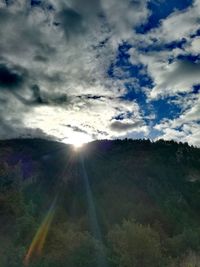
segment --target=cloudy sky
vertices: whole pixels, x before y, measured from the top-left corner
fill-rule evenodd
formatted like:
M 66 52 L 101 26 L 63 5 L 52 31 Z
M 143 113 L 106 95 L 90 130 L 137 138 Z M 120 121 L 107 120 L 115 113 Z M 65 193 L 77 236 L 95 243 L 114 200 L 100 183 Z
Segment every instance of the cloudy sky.
M 84 142 L 97 139 L 120 138 L 131 138 L 172 139 L 200 146 L 200 0 L 67 0 L 0 0 L 0 139 L 31 136 L 38 137 L 54 138 L 67 143 Z

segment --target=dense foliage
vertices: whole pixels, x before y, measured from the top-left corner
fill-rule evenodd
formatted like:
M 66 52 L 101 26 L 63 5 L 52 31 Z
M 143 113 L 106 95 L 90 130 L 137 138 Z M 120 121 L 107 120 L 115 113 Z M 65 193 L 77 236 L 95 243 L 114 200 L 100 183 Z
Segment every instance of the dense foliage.
M 161 140 L 153 143 L 148 140 L 132 140 L 98 141 L 90 143 L 79 151 L 74 151 L 72 147 L 54 142 L 35 139 L 3 141 L 0 144 L 0 267 L 20 267 L 24 266 L 37 267 L 173 267 L 200 267 L 200 150 L 185 144 Z

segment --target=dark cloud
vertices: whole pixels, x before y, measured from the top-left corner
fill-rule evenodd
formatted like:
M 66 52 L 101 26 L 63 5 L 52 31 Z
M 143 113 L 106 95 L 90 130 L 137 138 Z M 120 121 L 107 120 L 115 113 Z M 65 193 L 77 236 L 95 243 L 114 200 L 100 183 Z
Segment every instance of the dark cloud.
M 55 137 L 49 135 L 42 130 L 38 128 L 28 128 L 20 121 L 12 119 L 12 120 L 7 119 L 1 116 L 0 117 L 0 125 L 1 125 L 0 129 L 0 133 L 1 139 L 10 139 L 18 137 L 25 138 L 36 138 L 34 137 L 41 138 L 55 140 Z
M 83 19 L 82 15 L 77 12 L 77 11 L 70 8 L 65 8 L 58 14 L 59 18 L 60 21 L 64 31 L 67 38 L 70 38 L 72 34 L 73 35 L 79 34 L 83 32 L 84 30 L 83 23 Z
M 102 95 L 98 95 L 86 94 L 88 95 L 84 95 L 76 96 L 81 99 L 94 100 L 104 99 L 106 97 Z
M 59 12 L 55 21 L 54 20 L 54 25 L 62 27 L 64 31 L 67 38 L 68 39 L 73 36 L 82 35 L 86 33 L 90 28 L 92 24 L 96 24 L 99 17 L 103 14 L 103 10 L 101 5 L 101 1 L 97 0 L 84 0 L 86 1 L 78 0 L 72 0 L 71 3 L 70 7 L 65 5 L 65 7 Z
M 32 97 L 28 99 L 22 95 L 22 94 L 15 91 L 13 91 L 11 92 L 14 97 L 24 105 L 29 107 L 37 105 L 48 104 L 48 102 L 43 99 L 42 99 L 39 86 L 38 85 L 34 85 L 30 88 L 32 92 Z
M 110 126 L 110 129 L 113 131 L 119 132 L 123 132 L 131 130 L 140 127 L 138 126 L 142 126 L 142 125 L 141 121 L 136 122 L 132 123 L 127 123 L 119 121 L 117 121 L 113 122 Z
M 68 124 L 69 125 L 63 125 L 71 129 L 76 132 L 87 134 L 88 134 L 88 132 L 84 130 L 79 127 Z
M 33 94 L 33 95 L 34 100 L 32 101 L 38 104 L 44 104 L 45 103 L 42 98 L 41 96 L 40 89 L 38 85 L 34 85 L 31 87 Z
M 48 75 L 44 75 L 44 77 L 46 80 L 47 81 L 50 83 L 59 84 L 60 82 L 60 84 L 64 83 L 65 79 L 64 80 L 63 73 L 61 72 L 58 72 L 54 73 L 50 75 L 46 74 Z
M 91 17 L 93 12 L 93 14 L 98 14 L 101 10 L 101 1 L 99 0 L 84 0 L 86 1 L 79 0 L 75 0 L 73 1 L 74 3 L 74 7 L 81 11 L 81 12 L 85 14 L 89 14 Z
M 55 137 L 51 135 L 49 135 L 39 128 L 28 128 L 24 126 L 24 128 L 20 128 L 19 131 L 21 132 L 20 136 L 19 134 L 17 135 L 21 137 L 22 138 L 39 138 L 51 140 L 55 140 Z
M 48 93 L 42 94 L 39 86 L 38 85 L 34 85 L 31 87 L 33 94 L 33 103 L 38 104 L 43 104 L 52 106 L 56 106 L 56 105 L 60 106 L 68 103 L 68 98 L 66 94 L 62 94 L 54 93 L 52 94 Z
M 10 12 L 6 9 L 0 9 L 0 23 L 5 23 L 9 22 L 10 16 Z
M 40 87 L 36 84 L 30 87 L 30 89 L 32 92 L 32 96 L 31 98 L 27 98 L 22 95 L 22 94 L 15 91 L 13 91 L 11 92 L 14 97 L 24 105 L 30 107 L 43 105 L 52 106 L 61 106 L 68 103 L 68 98 L 66 94 L 56 94 L 44 93 L 46 94 L 41 93 Z
M 0 132 L 1 138 L 6 138 L 10 132 L 11 135 L 15 130 L 10 126 L 10 122 L 9 124 L 5 119 L 5 118 L 0 115 L 0 123 L 1 127 L 0 128 Z
M 45 63 L 48 62 L 48 58 L 42 55 L 36 55 L 34 58 L 35 62 L 36 61 Z
M 3 88 L 9 89 L 10 88 L 18 88 L 23 85 L 24 79 L 24 73 L 23 73 L 19 70 L 10 68 L 6 65 L 4 64 L 0 64 L 0 87 Z
M 55 53 L 56 55 L 56 48 L 54 47 L 50 44 L 46 42 L 46 41 L 41 38 L 43 37 L 39 35 L 37 40 L 34 35 L 32 36 L 33 35 L 29 33 L 30 36 L 28 36 L 30 42 L 34 44 L 34 42 L 37 47 L 37 50 L 38 54 L 44 58 L 44 56 L 47 60 L 50 56 L 52 57 Z M 27 35 L 26 32 L 25 34 Z M 34 33 L 37 34 L 39 33 Z
M 64 104 L 68 104 L 69 100 L 68 102 L 68 98 L 66 94 L 60 94 L 62 95 L 57 95 L 49 96 L 47 99 L 48 103 L 52 105 L 57 105 L 59 106 Z

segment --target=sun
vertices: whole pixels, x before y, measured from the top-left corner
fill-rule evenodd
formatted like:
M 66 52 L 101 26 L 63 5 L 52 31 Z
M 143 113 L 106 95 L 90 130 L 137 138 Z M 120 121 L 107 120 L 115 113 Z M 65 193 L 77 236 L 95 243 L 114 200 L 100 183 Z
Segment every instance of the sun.
M 82 146 L 83 148 L 84 142 L 82 142 L 78 140 L 75 142 L 71 144 L 73 145 L 75 149 L 80 149 Z
M 64 138 L 63 142 L 64 142 L 73 146 L 76 151 L 81 149 L 85 144 L 93 140 L 92 139 L 90 136 L 89 136 L 83 133 L 74 133 L 72 134 L 66 138 Z

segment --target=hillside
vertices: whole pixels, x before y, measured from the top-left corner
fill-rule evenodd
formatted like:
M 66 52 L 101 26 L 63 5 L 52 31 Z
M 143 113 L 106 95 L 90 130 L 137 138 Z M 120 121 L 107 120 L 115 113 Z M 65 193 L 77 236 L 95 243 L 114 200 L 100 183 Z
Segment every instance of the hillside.
M 0 142 L 0 267 L 20 267 L 24 266 L 39 267 L 107 267 L 173 267 L 200 266 L 200 149 L 188 146 L 188 144 L 178 144 L 172 141 L 160 141 L 152 143 L 148 140 L 134 140 L 96 141 L 88 144 L 80 150 L 74 150 L 71 146 L 60 143 L 38 139 L 20 139 Z

